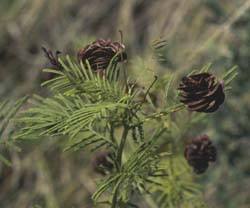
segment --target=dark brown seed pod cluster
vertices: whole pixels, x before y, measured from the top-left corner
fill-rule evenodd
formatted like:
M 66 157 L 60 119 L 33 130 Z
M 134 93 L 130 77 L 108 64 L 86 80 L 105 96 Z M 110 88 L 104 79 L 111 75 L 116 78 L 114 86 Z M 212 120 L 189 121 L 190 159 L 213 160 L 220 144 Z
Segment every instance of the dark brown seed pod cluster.
M 78 51 L 78 57 L 79 61 L 82 61 L 86 68 L 86 61 L 87 59 L 89 63 L 91 68 L 94 72 L 99 72 L 105 70 L 109 65 L 109 64 L 113 57 L 117 55 L 116 63 L 124 61 L 128 58 L 127 57 L 126 53 L 124 52 L 125 48 L 126 47 L 122 44 L 118 42 L 113 42 L 110 40 L 99 39 L 90 44 L 83 48 Z
M 193 167 L 194 172 L 198 174 L 201 174 L 205 172 L 209 165 L 209 162 L 215 162 L 217 157 L 217 152 L 216 148 L 212 143 L 212 142 L 207 135 L 201 135 L 192 140 L 190 144 L 186 145 L 184 153 L 184 155 L 189 165 Z
M 181 102 L 187 105 L 189 110 L 192 111 L 210 113 L 216 111 L 223 102 L 224 102 L 225 96 L 223 88 L 223 82 L 221 81 L 217 81 L 216 83 L 216 78 L 213 74 L 209 73 L 201 73 L 193 75 L 184 77 L 183 77 L 178 89 L 182 92 L 180 94 L 181 98 L 180 102 Z
M 92 160 L 91 164 L 94 171 L 100 174 L 105 175 L 106 173 L 105 169 L 106 170 L 112 170 L 114 165 L 113 164 L 111 161 L 112 155 L 112 153 L 107 151 L 101 151 L 97 153 Z

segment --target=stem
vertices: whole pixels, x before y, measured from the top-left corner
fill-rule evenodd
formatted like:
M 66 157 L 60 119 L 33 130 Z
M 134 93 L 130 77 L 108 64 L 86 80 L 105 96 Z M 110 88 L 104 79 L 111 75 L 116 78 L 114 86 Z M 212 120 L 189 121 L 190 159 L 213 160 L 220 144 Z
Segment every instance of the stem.
M 143 207 L 158 208 L 157 204 L 155 203 L 151 195 L 145 194 L 147 195 L 144 195 L 145 202 L 141 202 L 143 203 Z M 131 144 L 131 140 L 128 140 L 129 150 L 130 148 L 133 152 L 135 149 L 135 148 L 133 144 Z M 124 151 L 124 156 L 125 158 L 126 154 Z
M 122 155 L 126 141 L 127 136 L 129 131 L 129 125 L 128 127 L 125 123 L 123 132 L 122 134 L 119 149 L 118 147 L 117 157 L 118 171 L 120 171 L 122 163 Z M 116 208 L 117 203 L 117 199 L 119 190 L 119 187 L 120 183 L 115 190 L 112 200 L 112 207 L 110 208 Z
M 110 123 L 110 138 L 113 143 L 117 145 L 117 144 L 114 134 L 114 127 L 113 123 Z
M 120 144 L 117 155 L 117 161 L 120 167 L 121 167 L 122 161 L 122 156 L 123 150 L 126 142 L 127 134 L 128 136 L 129 127 L 126 125 L 124 125 L 124 129 L 122 135 Z
M 154 113 L 148 116 L 139 122 L 134 124 L 135 125 L 131 125 L 130 128 L 134 127 L 135 126 L 139 126 L 137 125 L 142 124 L 151 120 L 151 119 L 155 119 L 160 118 L 160 117 L 170 115 L 168 114 L 173 113 L 181 110 L 185 108 L 185 105 L 183 104 L 181 104 L 176 107 L 174 106 L 170 108 L 167 110 L 156 113 Z M 136 114 L 132 115 L 135 116 L 136 116 Z
M 123 73 L 125 86 L 126 86 L 126 90 L 128 90 L 127 75 L 126 70 L 124 68 L 124 59 L 122 51 L 121 52 L 121 68 Z M 123 33 L 120 29 L 119 31 L 121 40 L 121 44 L 123 44 Z
M 148 88 L 144 96 L 144 98 L 142 102 L 142 105 L 146 100 L 146 98 L 150 91 L 150 90 L 156 82 L 158 78 L 157 76 L 154 76 L 154 80 Z
M 116 190 L 113 196 L 112 203 L 112 207 L 110 208 L 116 208 L 117 200 L 118 190 L 120 189 L 116 189 Z
M 171 113 L 179 111 L 185 108 L 185 105 L 183 104 L 178 104 L 180 105 L 171 107 L 164 111 L 160 111 L 162 112 L 152 114 L 145 118 L 144 121 L 146 121 L 152 118 L 158 118 L 162 116 L 165 116 Z
M 146 102 L 146 98 L 150 91 L 150 90 L 156 82 L 158 78 L 157 76 L 154 76 L 154 80 L 149 87 L 146 92 L 142 101 L 135 111 L 136 112 L 132 112 L 135 114 L 136 116 L 136 114 L 140 109 L 145 102 Z

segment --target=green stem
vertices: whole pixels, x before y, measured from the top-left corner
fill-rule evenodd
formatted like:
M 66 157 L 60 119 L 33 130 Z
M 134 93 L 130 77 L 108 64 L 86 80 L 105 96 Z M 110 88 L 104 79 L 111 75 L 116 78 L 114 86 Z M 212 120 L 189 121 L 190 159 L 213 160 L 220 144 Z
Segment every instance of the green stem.
M 120 189 L 116 189 L 112 199 L 112 207 L 110 208 L 116 208 L 117 201 L 118 191 Z
M 126 141 L 127 136 L 129 131 L 129 127 L 126 125 L 124 125 L 124 129 L 122 134 L 120 143 L 117 154 L 117 162 L 119 170 L 117 171 L 120 171 L 122 163 L 122 155 Z M 110 208 L 116 208 L 118 195 L 119 189 L 119 184 L 115 191 L 112 199 L 112 207 Z
M 122 160 L 122 155 L 123 151 L 126 141 L 127 136 L 129 131 L 129 127 L 125 125 L 124 128 L 121 139 L 120 144 L 117 155 L 117 161 L 121 168 Z
M 160 118 L 160 117 L 169 115 L 171 113 L 177 112 L 185 108 L 185 105 L 183 104 L 178 104 L 180 105 L 171 107 L 167 110 L 156 113 L 154 113 L 146 117 L 142 120 L 141 121 L 130 126 L 130 128 L 137 126 L 140 124 L 142 124 L 151 120 L 151 119 L 155 119 Z M 132 115 L 135 116 L 135 115 L 136 114 Z

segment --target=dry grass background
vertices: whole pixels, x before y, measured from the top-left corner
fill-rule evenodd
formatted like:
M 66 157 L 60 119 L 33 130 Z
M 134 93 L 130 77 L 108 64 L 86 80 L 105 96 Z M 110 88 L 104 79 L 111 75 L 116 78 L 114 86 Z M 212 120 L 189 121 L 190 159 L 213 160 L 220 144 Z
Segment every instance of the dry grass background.
M 84 0 L 0 0 L 0 98 L 9 97 L 14 98 L 35 92 L 44 93 L 39 86 L 42 80 L 47 78 L 40 72 L 45 66 L 46 61 L 40 49 L 42 45 L 57 50 L 74 55 L 76 50 L 95 38 L 106 38 L 119 39 L 119 28 L 124 32 L 124 42 L 128 47 L 130 63 L 139 63 L 135 67 L 130 69 L 130 73 L 138 76 L 141 81 L 148 82 L 140 74 L 140 66 L 149 66 L 148 73 L 171 73 L 171 71 L 182 73 L 194 68 L 199 68 L 210 62 L 215 63 L 216 71 L 223 72 L 218 63 L 221 57 L 231 58 L 227 45 L 234 39 L 231 29 L 232 24 L 248 11 L 250 7 L 250 0 L 222 0 L 218 2 L 224 9 L 223 17 L 217 18 L 207 5 L 208 0 L 99 0 L 88 1 Z M 19 152 L 14 149 L 6 150 L 3 146 L 0 150 L 14 163 L 12 167 L 6 167 L 0 164 L 0 207 L 7 208 L 22 208 L 38 206 L 52 208 L 85 208 L 92 207 L 90 196 L 95 189 L 95 183 L 96 175 L 92 173 L 89 162 L 90 158 L 84 152 L 70 153 L 62 153 L 54 138 L 44 141 L 21 142 L 20 146 L 23 151 Z M 217 196 L 218 192 L 215 182 L 204 186 L 204 197 L 209 203 L 211 207 L 229 207 L 223 203 L 228 200 L 233 200 L 232 196 L 238 195 L 243 202 L 238 202 L 230 207 L 245 208 L 249 206 L 248 194 L 250 190 L 248 185 L 237 189 L 233 186 L 221 197 Z M 168 63 L 160 67 L 150 57 L 150 46 L 152 41 L 160 37 L 164 37 L 168 43 L 167 51 Z M 225 173 L 218 172 L 217 179 Z M 211 177 L 207 175 L 208 181 L 212 181 Z M 148 206 L 142 204 L 143 208 Z M 145 61 L 138 57 L 143 57 Z

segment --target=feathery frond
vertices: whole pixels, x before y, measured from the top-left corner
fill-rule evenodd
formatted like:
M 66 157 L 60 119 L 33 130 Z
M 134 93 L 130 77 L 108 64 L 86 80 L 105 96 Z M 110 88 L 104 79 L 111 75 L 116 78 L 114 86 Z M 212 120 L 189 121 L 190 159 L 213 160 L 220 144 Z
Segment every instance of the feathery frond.
M 164 169 L 161 164 L 160 160 L 170 154 L 165 152 L 164 153 L 158 152 L 158 147 L 156 143 L 160 137 L 164 130 L 160 130 L 162 131 L 155 133 L 153 137 L 149 139 L 149 141 L 142 143 L 138 148 L 129 158 L 122 166 L 120 171 L 111 176 L 109 179 L 104 181 L 93 195 L 92 197 L 96 203 L 104 192 L 111 188 L 111 193 L 118 193 L 118 199 L 122 201 L 129 201 L 131 193 L 136 190 L 140 193 L 148 192 L 147 185 L 149 183 L 154 183 L 153 179 L 158 175 L 164 175 Z
M 15 139 L 24 138 L 30 138 L 35 139 L 44 136 L 67 136 L 69 139 L 65 147 L 65 151 L 72 148 L 76 149 L 93 144 L 102 146 L 100 144 L 114 145 L 111 140 L 106 138 L 95 130 L 96 124 L 100 124 L 102 120 L 108 121 L 117 116 L 120 120 L 120 116 L 124 110 L 129 106 L 124 103 L 113 103 L 105 102 L 107 103 L 86 104 L 82 98 L 78 96 L 74 97 L 65 96 L 60 94 L 52 98 L 47 98 L 45 99 L 38 96 L 34 96 L 34 99 L 30 101 L 33 106 L 26 111 L 24 111 L 20 117 L 15 121 L 23 123 L 23 126 L 20 132 L 14 137 Z
M 164 162 L 166 169 L 167 173 L 167 177 L 160 177 L 156 178 L 156 183 L 152 186 L 150 188 L 153 193 L 158 193 L 156 199 L 158 205 L 161 208 L 170 207 L 168 208 L 182 207 L 184 208 L 187 204 L 194 205 L 192 207 L 203 207 L 201 206 L 195 206 L 198 204 L 202 204 L 200 187 L 195 183 L 194 183 L 191 172 L 186 163 L 180 156 L 172 157 Z
M 27 97 L 26 97 L 19 99 L 14 103 L 11 101 L 2 101 L 0 104 L 0 144 L 5 144 L 10 142 L 6 141 L 11 137 L 14 132 L 14 129 L 10 127 L 8 129 L 11 119 L 13 119 L 19 110 L 26 101 L 27 99 Z M 7 160 L 4 156 L 0 154 L 0 161 L 9 166 L 11 165 L 10 161 Z
M 57 93 L 59 93 L 70 96 L 71 95 L 79 95 L 84 96 L 92 102 L 102 102 L 106 101 L 113 102 L 117 102 L 124 97 L 125 93 L 125 87 L 122 87 L 118 81 L 119 71 L 118 67 L 111 62 L 109 66 L 106 70 L 104 74 L 94 73 L 87 62 L 88 67 L 86 69 L 82 62 L 79 64 L 72 61 L 68 55 L 65 62 L 60 59 L 59 61 L 63 68 L 61 71 L 48 69 L 43 70 L 44 72 L 53 73 L 57 75 L 56 77 L 43 83 L 42 86 L 48 86 L 49 88 Z M 117 57 L 115 57 L 111 60 L 113 60 Z

